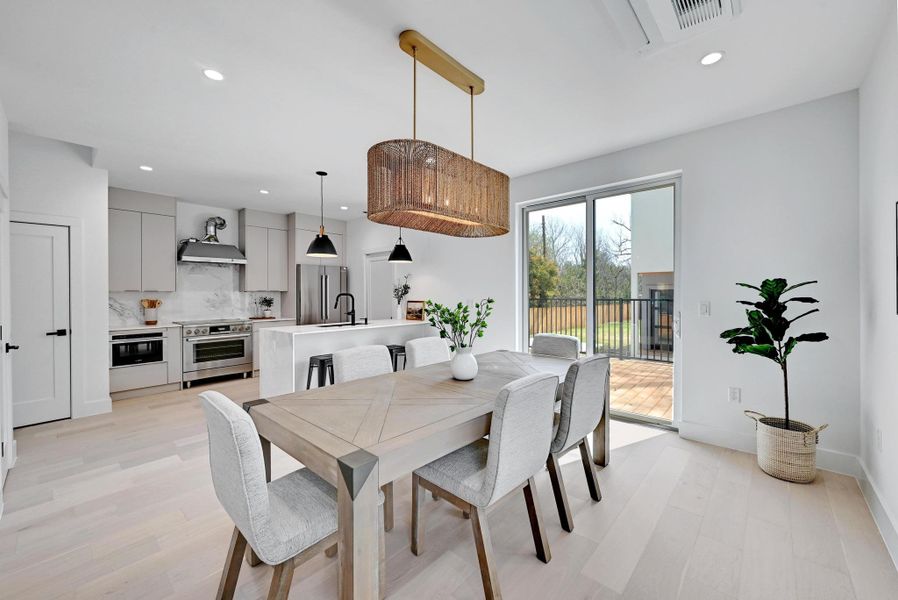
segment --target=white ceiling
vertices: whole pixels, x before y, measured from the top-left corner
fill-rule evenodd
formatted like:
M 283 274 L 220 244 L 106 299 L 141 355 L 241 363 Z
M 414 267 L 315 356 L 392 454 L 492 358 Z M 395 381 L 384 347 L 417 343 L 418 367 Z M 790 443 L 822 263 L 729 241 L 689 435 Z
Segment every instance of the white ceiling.
M 886 10 L 886 0 L 743 0 L 744 13 L 738 20 L 646 58 L 626 50 L 600 0 L 455 0 L 448 2 L 413 0 L 164 0 L 16 1 L 0 1 L 0 95 L 14 129 L 95 147 L 96 165 L 109 170 L 111 185 L 175 196 L 190 201 L 234 208 L 318 212 L 317 169 L 327 170 L 327 214 L 340 218 L 358 217 L 366 202 L 366 151 L 374 142 L 411 135 L 411 59 L 398 48 L 397 35 L 409 27 L 420 31 L 486 80 L 486 92 L 475 99 L 477 160 L 515 176 L 855 88 L 862 80 Z M 418 136 L 465 154 L 468 150 L 468 100 L 463 93 L 424 68 L 419 68 Z M 699 57 L 716 48 L 726 51 L 726 59 L 710 69 L 698 66 Z M 218 68 L 227 78 L 219 84 L 203 78 L 202 68 Z M 155 167 L 151 174 L 137 170 L 142 163 Z

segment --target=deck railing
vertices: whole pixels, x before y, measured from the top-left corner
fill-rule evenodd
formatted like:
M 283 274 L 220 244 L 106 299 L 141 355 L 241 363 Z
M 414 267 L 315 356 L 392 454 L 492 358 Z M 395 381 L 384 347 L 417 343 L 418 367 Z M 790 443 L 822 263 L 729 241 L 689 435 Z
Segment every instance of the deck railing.
M 596 298 L 594 309 L 595 333 L 595 352 L 608 354 L 620 358 L 631 358 L 669 362 L 673 362 L 673 301 L 669 299 Z M 587 304 L 584 298 L 557 298 L 531 299 L 529 311 L 529 340 L 537 333 L 555 333 L 574 336 L 580 339 L 582 352 L 586 350 L 587 338 Z

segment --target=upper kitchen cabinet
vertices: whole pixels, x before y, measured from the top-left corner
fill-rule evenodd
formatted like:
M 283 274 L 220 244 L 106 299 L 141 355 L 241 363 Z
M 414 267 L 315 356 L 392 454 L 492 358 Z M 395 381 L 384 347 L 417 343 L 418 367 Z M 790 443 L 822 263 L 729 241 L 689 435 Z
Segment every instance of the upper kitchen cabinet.
M 146 291 L 159 292 L 174 291 L 176 287 L 177 244 L 175 223 L 176 203 L 174 198 L 115 188 L 109 188 L 109 291 Z
M 239 246 L 245 255 L 248 262 L 241 268 L 240 281 L 242 291 L 288 291 L 288 249 L 287 216 L 252 210 L 244 209 L 239 212 Z

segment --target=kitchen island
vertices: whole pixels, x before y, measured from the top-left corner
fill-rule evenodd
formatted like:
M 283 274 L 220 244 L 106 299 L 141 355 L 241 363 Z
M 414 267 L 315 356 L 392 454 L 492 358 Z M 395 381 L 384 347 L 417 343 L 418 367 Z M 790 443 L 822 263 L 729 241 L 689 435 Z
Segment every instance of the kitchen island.
M 286 394 L 305 389 L 309 361 L 309 357 L 354 347 L 373 344 L 402 344 L 412 339 L 437 335 L 437 331 L 425 321 L 391 320 L 373 320 L 365 324 L 335 326 L 334 324 L 273 327 L 261 330 L 259 342 L 260 362 L 260 393 L 263 398 Z

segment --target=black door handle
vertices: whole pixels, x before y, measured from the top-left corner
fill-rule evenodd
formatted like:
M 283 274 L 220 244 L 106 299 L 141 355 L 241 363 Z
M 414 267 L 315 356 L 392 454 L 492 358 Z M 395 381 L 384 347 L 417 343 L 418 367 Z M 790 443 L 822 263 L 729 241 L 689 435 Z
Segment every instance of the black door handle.
M 49 336 L 66 336 L 67 334 L 67 330 L 65 329 L 58 329 L 56 330 L 51 332 L 47 332 L 46 335 Z
M 11 350 L 15 350 L 19 349 L 19 345 L 11 345 L 10 343 L 6 343 L 5 346 L 5 350 L 8 354 Z

